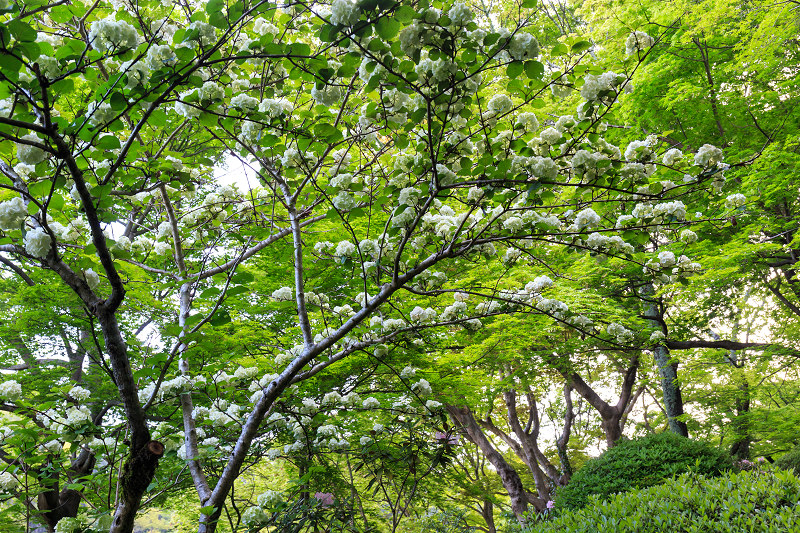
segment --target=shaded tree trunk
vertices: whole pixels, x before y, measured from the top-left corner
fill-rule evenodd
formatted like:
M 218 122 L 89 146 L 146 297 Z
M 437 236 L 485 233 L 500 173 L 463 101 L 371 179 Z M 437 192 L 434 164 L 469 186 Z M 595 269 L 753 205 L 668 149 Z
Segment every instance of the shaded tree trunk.
M 454 423 L 463 430 L 470 441 L 477 445 L 483 454 L 492 465 L 500 476 L 503 485 L 510 497 L 512 511 L 520 522 L 524 522 L 526 513 L 528 509 L 528 495 L 524 489 L 523 484 L 517 472 L 502 456 L 493 446 L 482 431 L 469 408 L 446 405 L 447 410 Z
M 603 400 L 576 372 L 561 372 L 570 385 L 577 392 L 601 415 L 601 426 L 605 434 L 608 446 L 612 448 L 622 435 L 623 423 L 627 410 L 628 405 L 634 401 L 633 390 L 639 364 L 639 358 L 637 354 L 631 360 L 629 365 L 624 374 L 621 393 L 616 405 L 611 405 Z
M 683 420 L 684 412 L 683 400 L 678 379 L 678 362 L 671 359 L 670 350 L 663 344 L 659 344 L 653 347 L 653 353 L 659 372 L 665 412 L 667 413 L 669 430 L 681 436 L 688 437 L 688 430 L 686 424 Z M 648 283 L 640 292 L 643 299 L 644 315 L 652 325 L 657 327 L 667 336 L 668 332 L 663 318 L 663 314 L 659 301 L 654 299 L 655 290 L 652 284 Z

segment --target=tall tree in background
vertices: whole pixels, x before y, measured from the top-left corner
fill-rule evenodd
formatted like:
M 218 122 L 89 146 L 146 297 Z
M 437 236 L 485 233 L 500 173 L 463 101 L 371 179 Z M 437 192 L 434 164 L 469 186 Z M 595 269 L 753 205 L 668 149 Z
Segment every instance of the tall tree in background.
M 609 350 L 640 351 L 662 339 L 636 319 L 619 320 L 549 296 L 569 268 L 562 256 L 604 260 L 639 273 L 634 279 L 665 288 L 698 272 L 703 266 L 680 253 L 682 236 L 717 197 L 724 170 L 722 150 L 710 144 L 669 152 L 656 136 L 619 146 L 605 139 L 607 119 L 654 41 L 641 31 L 627 35 L 628 61 L 618 73 L 583 64 L 592 43 L 572 37 L 543 52 L 561 67 L 546 69 L 528 19 L 530 1 L 513 6 L 518 24 L 512 30 L 494 26 L 462 4 L 377 2 L 285 5 L 212 1 L 191 6 L 156 2 L 73 4 L 5 4 L 0 22 L 1 170 L 0 253 L 15 282 L 68 289 L 81 312 L 81 328 L 69 339 L 18 330 L 27 343 L 53 342 L 55 359 L 64 359 L 80 338 L 103 377 L 87 387 L 49 369 L 62 363 L 35 361 L 49 372 L 0 384 L 3 408 L 16 416 L 4 430 L 2 489 L 52 529 L 59 520 L 76 520 L 77 506 L 54 516 L 59 482 L 79 493 L 92 482 L 106 487 L 87 519 L 115 533 L 130 531 L 147 492 L 176 485 L 155 474 L 185 465 L 200 502 L 199 532 L 213 533 L 222 519 L 256 528 L 269 520 L 270 496 L 237 500 L 236 481 L 245 469 L 269 457 L 307 458 L 314 450 L 338 451 L 369 443 L 380 431 L 356 420 L 347 432 L 343 420 L 390 406 L 372 397 L 372 362 L 407 357 L 417 346 L 437 342 L 441 331 L 478 330 L 495 315 L 526 311 Z M 212 339 L 233 320 L 262 320 L 278 326 L 261 334 L 261 352 L 244 366 L 217 351 Z M 431 420 L 443 414 L 427 380 L 410 371 L 393 376 L 405 389 L 390 411 L 422 410 Z M 546 124 L 535 112 L 553 92 L 564 95 L 580 90 L 581 104 Z M 223 163 L 244 167 L 253 183 L 237 188 L 214 177 Z M 528 498 L 509 471 L 513 512 L 523 520 Z M 289 275 L 260 276 L 261 257 L 291 266 Z M 350 362 L 353 374 L 338 384 L 323 378 Z M 492 278 L 461 275 L 487 261 Z M 89 479 L 67 458 L 83 457 L 84 470 L 102 474 Z M 313 488 L 305 475 L 298 493 L 307 503 Z M 11 340 L 8 359 L 28 357 Z M 8 313 L 24 317 L 25 307 L 12 300 Z M 80 402 L 98 402 L 102 418 Z M 588 284 L 578 289 L 602 294 L 604 288 Z M 742 203 L 735 193 L 726 201 L 732 209 Z

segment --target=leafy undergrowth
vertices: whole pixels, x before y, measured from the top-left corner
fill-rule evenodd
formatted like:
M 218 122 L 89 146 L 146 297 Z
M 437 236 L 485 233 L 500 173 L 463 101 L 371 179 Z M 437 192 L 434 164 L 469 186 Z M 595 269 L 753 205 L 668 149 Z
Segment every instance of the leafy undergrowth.
M 684 474 L 657 486 L 617 495 L 603 502 L 594 496 L 584 509 L 556 511 L 554 519 L 530 525 L 522 530 L 527 533 L 595 533 L 599 532 L 632 533 L 664 532 L 699 533 L 717 532 L 782 533 L 800 530 L 800 479 L 790 472 L 784 471 L 757 471 L 729 473 L 717 478 L 709 478 L 693 473 Z
M 675 476 L 690 471 L 710 477 L 718 475 L 731 468 L 731 461 L 725 453 L 704 443 L 688 439 L 669 432 L 665 432 L 634 440 L 623 440 L 600 456 L 587 462 L 573 477 L 569 484 L 558 492 L 555 502 L 558 509 L 577 509 L 585 506 L 594 494 L 602 500 L 614 494 L 658 485 Z

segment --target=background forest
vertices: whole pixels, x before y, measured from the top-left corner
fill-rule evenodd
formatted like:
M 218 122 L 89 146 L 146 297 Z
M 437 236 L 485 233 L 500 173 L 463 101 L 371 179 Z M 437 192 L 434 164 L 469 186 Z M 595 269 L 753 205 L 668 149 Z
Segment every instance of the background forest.
M 105 0 L 90 2 L 0 0 L 0 531 L 15 532 L 245 531 L 462 532 L 800 530 L 800 385 L 798 381 L 800 314 L 798 195 L 800 188 L 800 4 L 794 1 L 514 0 L 463 2 L 373 0 L 293 3 Z

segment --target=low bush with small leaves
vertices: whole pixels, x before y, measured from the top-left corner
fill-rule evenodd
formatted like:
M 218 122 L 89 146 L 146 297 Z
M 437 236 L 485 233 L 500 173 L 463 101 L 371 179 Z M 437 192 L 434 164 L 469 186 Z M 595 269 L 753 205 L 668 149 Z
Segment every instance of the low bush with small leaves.
M 693 473 L 687 473 L 657 486 L 614 496 L 603 502 L 597 497 L 590 498 L 590 504 L 579 510 L 556 511 L 554 519 L 532 524 L 524 529 L 525 533 L 594 533 L 601 531 L 620 533 L 658 533 L 666 531 L 679 531 L 685 533 L 732 532 L 766 533 L 784 533 L 800 530 L 800 480 L 792 472 L 760 470 L 729 472 L 720 477 L 710 478 Z
M 575 474 L 569 484 L 558 492 L 555 502 L 558 509 L 577 509 L 587 504 L 590 496 L 595 495 L 602 500 L 614 494 L 657 485 L 672 477 L 689 471 L 712 477 L 718 475 L 731 468 L 731 461 L 725 453 L 706 444 L 688 439 L 669 432 L 665 432 L 634 440 L 623 440 L 600 456 L 589 461 Z
M 782 469 L 791 471 L 796 475 L 800 475 L 800 446 L 797 446 L 776 460 L 775 465 Z

